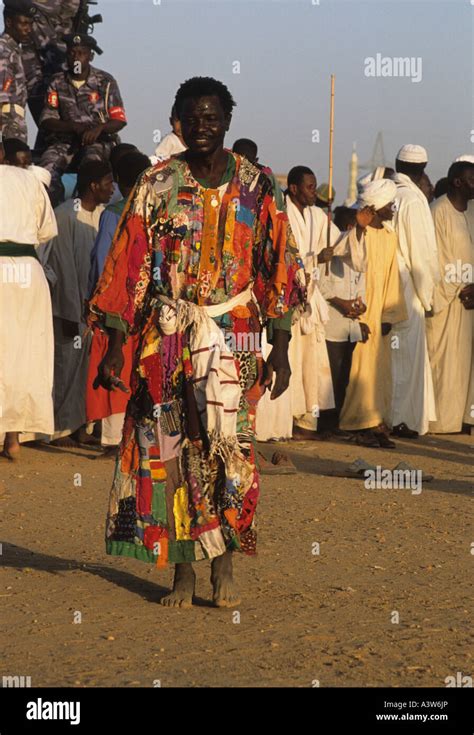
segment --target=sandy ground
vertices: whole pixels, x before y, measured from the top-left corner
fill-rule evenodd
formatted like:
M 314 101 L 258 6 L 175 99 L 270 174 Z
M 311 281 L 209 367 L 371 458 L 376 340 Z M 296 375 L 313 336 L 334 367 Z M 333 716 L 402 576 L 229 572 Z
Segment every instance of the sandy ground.
M 342 443 L 308 442 L 285 444 L 300 472 L 295 476 L 264 477 L 259 513 L 259 554 L 253 558 L 238 556 L 234 567 L 243 602 L 233 611 L 210 607 L 209 561 L 198 564 L 197 604 L 190 610 L 167 609 L 156 603 L 170 585 L 173 570 L 160 571 L 137 561 L 106 557 L 103 545 L 103 531 L 113 460 L 97 460 L 95 451 L 24 447 L 21 465 L 0 461 L 1 555 L 2 661 L 0 676 L 31 676 L 31 686 L 288 686 L 293 687 L 374 686 L 445 687 L 447 676 L 472 675 L 472 567 L 474 559 L 471 497 L 474 484 L 473 439 L 468 436 L 426 437 L 416 442 L 398 441 L 396 450 L 365 449 Z M 362 480 L 328 477 L 325 473 L 340 469 L 358 457 L 391 469 L 402 459 L 436 478 L 417 495 L 406 489 L 366 489 Z

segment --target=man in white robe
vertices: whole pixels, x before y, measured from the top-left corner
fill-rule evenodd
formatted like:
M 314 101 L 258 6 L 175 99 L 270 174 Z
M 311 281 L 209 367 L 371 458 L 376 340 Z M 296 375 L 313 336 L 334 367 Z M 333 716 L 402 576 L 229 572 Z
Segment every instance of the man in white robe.
M 453 433 L 461 431 L 463 424 L 474 426 L 474 377 L 473 373 L 474 339 L 474 243 L 466 214 L 469 201 L 474 200 L 474 164 L 467 161 L 456 161 L 450 168 L 448 174 L 448 192 L 433 203 L 432 210 L 438 246 L 439 265 L 442 277 L 435 290 L 433 309 L 433 316 L 427 319 L 427 334 L 437 406 L 437 421 L 429 424 L 432 433 Z
M 0 142 L 0 399 L 0 435 L 5 435 L 3 456 L 17 460 L 20 451 L 19 432 L 40 432 L 51 433 L 54 425 L 52 392 L 53 383 L 54 347 L 51 302 L 48 285 L 36 253 L 38 246 L 56 235 L 57 230 L 55 218 L 45 189 L 29 171 L 16 167 L 4 165 L 4 149 Z
M 392 336 L 392 374 L 393 382 L 392 405 L 392 434 L 409 439 L 428 432 L 429 421 L 436 418 L 435 399 L 425 331 L 425 312 L 431 312 L 434 288 L 440 277 L 434 228 L 428 202 L 418 185 L 422 176 L 428 160 L 426 151 L 422 146 L 407 144 L 400 149 L 396 161 L 396 173 L 393 178 L 397 187 L 396 208 L 394 225 L 398 238 L 398 262 L 409 319 L 394 326 Z
M 324 323 L 328 318 L 328 308 L 319 290 L 320 266 L 332 257 L 332 250 L 327 247 L 327 215 L 315 206 L 317 182 L 312 170 L 303 166 L 296 166 L 288 173 L 288 190 L 285 200 L 289 221 L 298 246 L 299 252 L 305 266 L 309 305 L 306 313 L 292 325 L 289 347 L 289 359 L 292 372 L 289 390 L 274 402 L 266 395 L 262 398 L 257 409 L 257 439 L 263 441 L 272 438 L 289 438 L 293 435 L 302 438 L 314 438 L 319 410 L 335 407 L 330 368 L 324 333 Z M 331 246 L 339 239 L 340 231 L 331 224 Z M 291 431 L 291 416 L 297 426 Z M 321 271 L 326 267 L 322 265 Z
M 154 156 L 150 158 L 154 166 L 157 162 L 161 162 L 186 150 L 186 146 L 183 140 L 181 130 L 181 124 L 177 116 L 174 106 L 173 106 L 169 120 L 172 130 L 172 131 L 163 137 L 156 148 Z
M 49 243 L 41 254 L 42 263 L 46 266 L 53 281 L 52 295 L 55 349 L 54 380 L 54 408 L 55 422 L 54 443 L 58 446 L 73 446 L 87 439 L 83 428 L 86 423 L 86 386 L 91 336 L 85 336 L 84 305 L 88 295 L 88 285 L 91 252 L 98 232 L 100 217 L 113 192 L 113 178 L 110 164 L 100 161 L 90 161 L 80 167 L 78 177 L 78 198 L 67 200 L 55 210 L 58 226 L 58 236 Z

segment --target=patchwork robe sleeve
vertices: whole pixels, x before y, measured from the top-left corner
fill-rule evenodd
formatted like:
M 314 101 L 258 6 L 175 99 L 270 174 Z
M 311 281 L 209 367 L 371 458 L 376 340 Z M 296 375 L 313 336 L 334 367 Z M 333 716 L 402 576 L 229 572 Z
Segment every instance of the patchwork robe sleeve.
M 139 182 L 127 203 L 118 226 L 95 291 L 89 302 L 89 325 L 104 329 L 106 326 L 120 328 L 127 333 L 137 333 L 143 318 L 146 298 L 152 276 L 151 244 L 145 217 L 148 195 L 148 184 Z

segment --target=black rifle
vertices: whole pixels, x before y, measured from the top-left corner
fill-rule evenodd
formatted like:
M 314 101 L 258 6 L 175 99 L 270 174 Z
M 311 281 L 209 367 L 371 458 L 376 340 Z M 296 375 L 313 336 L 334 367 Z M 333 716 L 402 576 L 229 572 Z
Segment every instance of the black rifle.
M 103 22 L 102 15 L 98 14 L 92 15 L 89 12 L 89 6 L 99 4 L 94 0 L 81 0 L 79 9 L 74 20 L 72 32 L 79 34 L 85 34 L 92 35 L 94 30 L 94 25 Z M 100 55 L 104 52 L 98 47 L 94 50 Z

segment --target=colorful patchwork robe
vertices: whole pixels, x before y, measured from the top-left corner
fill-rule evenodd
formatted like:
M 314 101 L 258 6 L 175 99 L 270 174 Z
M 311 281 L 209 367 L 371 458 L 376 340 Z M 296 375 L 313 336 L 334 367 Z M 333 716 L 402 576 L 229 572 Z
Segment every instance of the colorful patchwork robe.
M 90 302 L 89 324 L 107 331 L 107 327 L 119 328 L 138 337 L 131 383 L 131 394 L 111 493 L 106 532 L 106 553 L 133 557 L 162 566 L 218 556 L 230 547 L 252 555 L 256 550 L 255 515 L 260 483 L 255 465 L 254 432 L 256 405 L 263 391 L 260 382 L 263 366 L 259 338 L 266 321 L 279 317 L 304 300 L 304 271 L 285 211 L 278 210 L 273 185 L 268 176 L 245 159 L 229 152 L 234 159 L 232 180 L 216 189 L 205 188 L 194 179 L 183 154 L 156 165 L 142 175 L 126 206 L 96 290 Z M 194 374 L 188 329 L 166 336 L 157 325 L 163 296 L 205 306 L 221 304 L 244 290 L 253 283 L 253 300 L 215 319 L 232 351 L 241 392 L 236 421 L 237 454 L 241 461 L 240 470 L 229 476 L 228 463 L 210 449 L 203 418 L 196 409 L 193 387 L 200 378 Z

